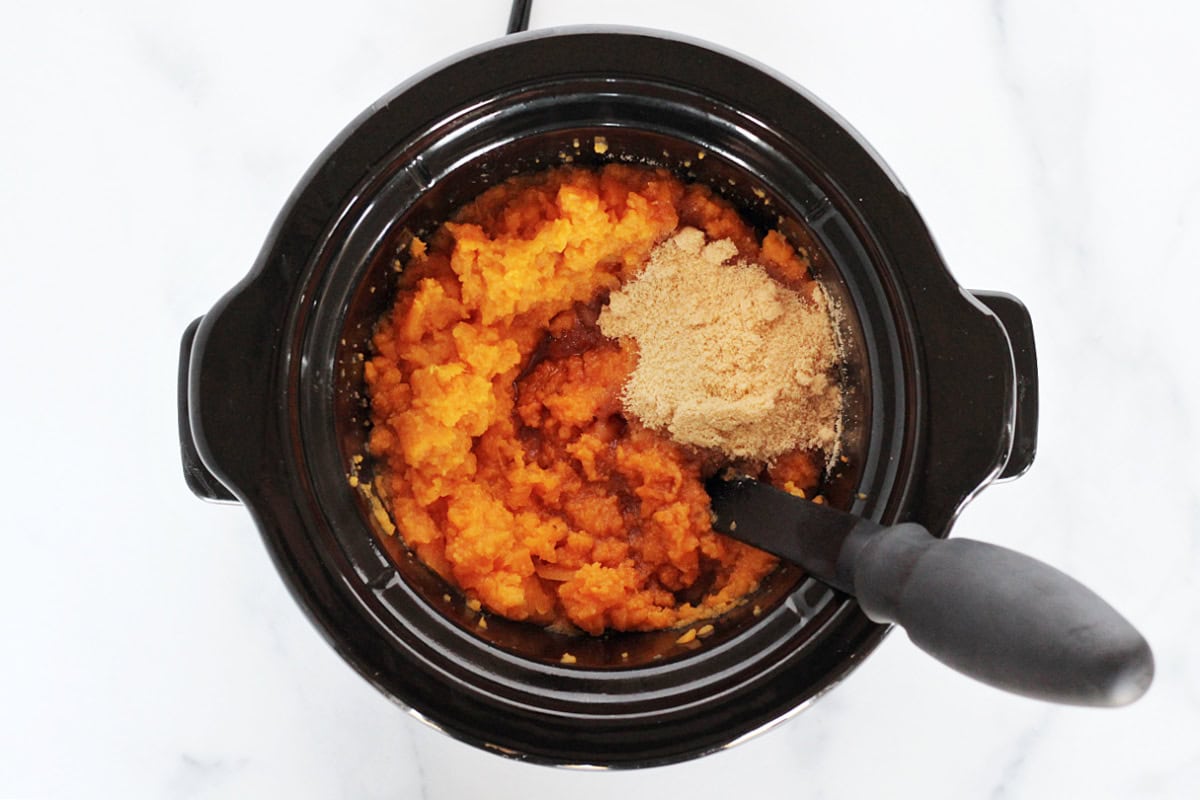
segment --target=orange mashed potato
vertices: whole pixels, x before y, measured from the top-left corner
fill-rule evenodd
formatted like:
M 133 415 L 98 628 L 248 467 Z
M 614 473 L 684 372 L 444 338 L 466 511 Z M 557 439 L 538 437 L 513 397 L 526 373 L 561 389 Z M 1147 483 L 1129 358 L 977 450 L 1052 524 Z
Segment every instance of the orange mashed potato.
M 652 249 L 684 224 L 704 230 L 709 239 L 733 239 L 741 257 L 763 264 L 775 278 L 800 291 L 811 285 L 806 261 L 775 231 L 760 241 L 735 211 L 703 185 L 685 185 L 665 171 L 611 164 L 600 170 L 566 167 L 513 179 L 482 194 L 424 242 L 413 241 L 394 306 L 377 327 L 365 374 L 373 422 L 368 448 L 377 463 L 374 487 L 408 547 L 427 565 L 486 609 L 509 618 L 585 632 L 663 629 L 714 617 L 734 607 L 777 565 L 774 557 L 713 532 L 703 478 L 725 465 L 711 455 L 688 450 L 624 414 L 620 393 L 637 359 L 636 345 L 603 338 L 595 320 L 609 293 L 638 273 Z M 811 490 L 820 478 L 820 455 L 796 450 L 773 464 L 764 477 L 791 490 Z

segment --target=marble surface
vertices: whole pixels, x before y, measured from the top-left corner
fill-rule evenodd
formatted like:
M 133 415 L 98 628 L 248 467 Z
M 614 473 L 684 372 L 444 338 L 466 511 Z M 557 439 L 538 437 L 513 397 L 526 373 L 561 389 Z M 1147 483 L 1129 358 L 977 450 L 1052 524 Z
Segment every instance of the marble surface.
M 1200 51 L 1193 37 L 1200 15 L 1190 4 L 1004 0 L 915 3 L 541 1 L 534 6 L 532 28 L 601 22 L 672 29 L 743 52 L 808 87 L 857 127 L 908 186 L 960 283 L 1017 294 L 1032 311 L 1038 338 L 1042 397 L 1039 459 L 1022 479 L 990 488 L 963 513 L 955 533 L 1027 551 L 1088 582 L 1143 630 L 1157 652 L 1157 682 L 1141 702 L 1120 711 L 1057 707 L 1005 695 L 947 671 L 895 634 L 846 682 L 796 719 L 746 744 L 689 764 L 637 772 L 591 773 L 527 766 L 468 748 L 426 727 L 374 692 L 323 642 L 284 589 L 245 510 L 193 499 L 180 476 L 174 408 L 179 334 L 247 271 L 278 209 L 311 160 L 349 120 L 392 86 L 431 63 L 503 33 L 508 5 L 498 0 L 162 3 L 145 0 L 18 2 L 7 3 L 0 31 L 0 248 L 0 325 L 6 387 L 0 399 L 4 512 L 0 594 L 0 798 L 494 798 L 649 796 L 719 797 L 756 792 L 805 797 L 1182 798 L 1200 794 L 1200 362 L 1195 353 L 1200 254 Z

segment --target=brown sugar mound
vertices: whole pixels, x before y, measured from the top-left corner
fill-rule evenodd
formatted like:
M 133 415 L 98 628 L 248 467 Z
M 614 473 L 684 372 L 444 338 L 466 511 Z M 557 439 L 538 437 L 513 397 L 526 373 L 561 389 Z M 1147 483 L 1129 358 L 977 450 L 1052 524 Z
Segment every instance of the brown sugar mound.
M 738 248 L 728 239 L 706 243 L 702 231 L 686 228 L 656 248 L 642 273 L 614 294 L 600 316 L 599 325 L 606 336 L 631 338 L 637 342 L 638 362 L 624 390 L 625 408 L 649 428 L 667 432 L 676 442 L 717 451 L 728 457 L 770 462 L 799 446 L 833 455 L 837 445 L 841 403 L 839 385 L 830 378 L 837 352 L 827 302 L 819 289 L 805 297 L 774 280 L 761 265 L 734 260 Z

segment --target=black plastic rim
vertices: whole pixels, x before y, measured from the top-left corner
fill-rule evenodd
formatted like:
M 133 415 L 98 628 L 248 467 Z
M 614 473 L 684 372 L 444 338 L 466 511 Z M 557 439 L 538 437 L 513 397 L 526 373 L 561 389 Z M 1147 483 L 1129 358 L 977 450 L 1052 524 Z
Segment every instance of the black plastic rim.
M 360 445 L 352 427 L 335 425 L 353 406 L 354 363 L 386 285 L 380 263 L 404 229 L 416 231 L 504 174 L 532 168 L 581 137 L 605 133 L 613 158 L 626 152 L 667 166 L 726 189 L 744 206 L 760 193 L 772 202 L 755 213 L 803 219 L 833 259 L 825 283 L 846 308 L 864 415 L 854 473 L 843 488 L 843 504 L 883 522 L 915 519 L 944 536 L 959 506 L 1003 467 L 1011 445 L 1013 394 L 1012 356 L 1002 325 L 953 282 L 908 197 L 874 155 L 848 128 L 801 90 L 734 56 L 658 32 L 577 30 L 514 36 L 446 63 L 392 93 L 355 122 L 318 160 L 281 215 L 252 273 L 204 318 L 196 334 L 187 374 L 191 432 L 203 463 L 252 510 L 282 574 L 298 600 L 337 650 L 372 683 L 454 736 L 501 753 L 548 763 L 641 766 L 681 760 L 715 750 L 792 713 L 843 677 L 877 644 L 886 629 L 868 622 L 854 603 L 808 580 L 797 581 L 761 619 L 744 612 L 725 637 L 695 652 L 674 652 L 660 641 L 646 646 L 663 658 L 613 669 L 603 644 L 574 668 L 558 664 L 548 652 L 530 652 L 528 637 L 477 636 L 411 564 L 398 563 L 379 547 L 360 502 L 345 480 L 348 456 Z

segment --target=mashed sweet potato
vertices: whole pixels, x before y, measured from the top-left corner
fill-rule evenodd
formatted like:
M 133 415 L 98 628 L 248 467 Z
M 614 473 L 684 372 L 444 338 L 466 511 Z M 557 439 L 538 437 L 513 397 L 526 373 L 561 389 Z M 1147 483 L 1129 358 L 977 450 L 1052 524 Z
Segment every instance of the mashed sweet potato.
M 781 281 L 801 290 L 810 282 L 805 261 L 775 232 L 761 242 L 731 207 L 703 186 L 686 186 L 666 172 L 612 164 L 600 170 L 568 167 L 514 179 L 484 193 L 429 238 L 410 247 L 395 304 L 376 331 L 365 374 L 371 407 L 370 453 L 377 462 L 375 488 L 408 547 L 425 563 L 489 610 L 509 618 L 585 631 L 662 629 L 716 616 L 732 608 L 777 565 L 774 557 L 713 532 L 702 477 L 722 465 L 707 455 L 683 447 L 624 414 L 620 393 L 638 357 L 632 345 L 601 336 L 595 320 L 609 293 L 635 275 L 653 249 L 681 225 L 697 226 L 713 239 L 731 238 L 743 257 L 757 260 Z M 815 454 L 797 450 L 777 460 L 768 477 L 780 486 L 812 490 L 821 472 Z

